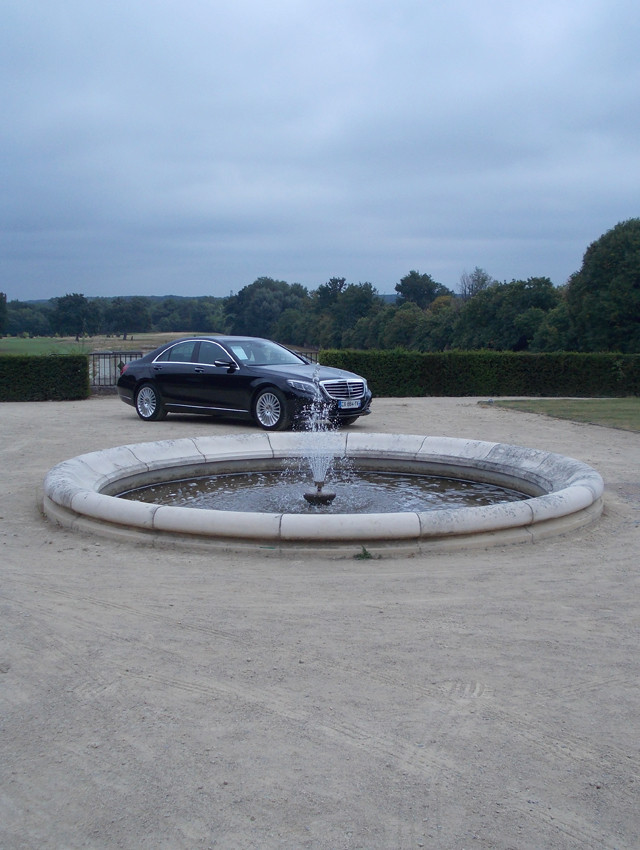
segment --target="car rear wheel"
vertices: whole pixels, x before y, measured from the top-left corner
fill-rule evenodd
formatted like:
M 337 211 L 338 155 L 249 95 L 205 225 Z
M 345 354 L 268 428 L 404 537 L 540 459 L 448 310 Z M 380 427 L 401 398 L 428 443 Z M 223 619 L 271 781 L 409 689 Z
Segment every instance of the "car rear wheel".
M 135 407 L 140 418 L 146 421 L 157 421 L 165 418 L 167 414 L 160 396 L 158 392 L 154 386 L 150 384 L 144 384 L 138 390 L 136 394 Z
M 289 427 L 291 419 L 287 406 L 286 400 L 283 393 L 275 387 L 262 390 L 256 397 L 254 404 L 254 417 L 257 423 L 265 430 L 283 430 Z

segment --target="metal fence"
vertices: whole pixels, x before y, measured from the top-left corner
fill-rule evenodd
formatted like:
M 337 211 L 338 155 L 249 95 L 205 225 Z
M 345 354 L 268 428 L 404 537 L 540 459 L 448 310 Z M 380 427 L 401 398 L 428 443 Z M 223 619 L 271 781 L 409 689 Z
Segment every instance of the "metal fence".
M 319 353 L 317 349 L 312 350 L 306 349 L 294 349 L 297 353 L 305 357 L 313 363 L 318 363 L 318 355 Z
M 111 351 L 109 352 L 94 352 L 90 354 L 89 364 L 90 374 L 91 387 L 115 387 L 117 381 L 125 364 L 143 356 L 143 351 L 124 351 L 118 352 Z

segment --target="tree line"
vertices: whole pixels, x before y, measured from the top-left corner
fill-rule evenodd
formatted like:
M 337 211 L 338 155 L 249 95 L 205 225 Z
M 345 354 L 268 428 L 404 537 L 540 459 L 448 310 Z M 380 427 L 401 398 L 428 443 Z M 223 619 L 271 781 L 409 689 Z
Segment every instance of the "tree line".
M 6 301 L 0 292 L 0 331 L 11 334 L 80 336 L 101 333 L 120 334 L 153 331 L 211 332 L 270 337 L 291 346 L 372 349 L 402 348 L 420 351 L 468 350 L 481 349 L 540 352 L 551 351 L 601 351 L 640 352 L 640 218 L 623 221 L 587 247 L 581 268 L 561 287 L 555 287 L 547 276 L 499 283 L 480 267 L 462 275 L 457 293 L 434 280 L 430 274 L 411 269 L 395 286 L 393 297 L 381 296 L 371 283 L 348 283 L 345 277 L 333 277 L 312 291 L 301 285 L 262 276 L 230 297 L 144 297 L 88 298 L 76 292 L 45 302 Z
M 158 297 L 152 296 L 140 296 L 104 298 L 88 298 L 81 293 L 72 293 L 41 302 L 9 301 L 6 305 L 5 325 L 0 325 L 3 333 L 15 336 L 64 336 L 89 337 L 97 334 L 118 335 L 156 331 L 200 331 L 216 329 L 224 319 L 223 299 L 207 296 L 188 298 L 173 296 Z

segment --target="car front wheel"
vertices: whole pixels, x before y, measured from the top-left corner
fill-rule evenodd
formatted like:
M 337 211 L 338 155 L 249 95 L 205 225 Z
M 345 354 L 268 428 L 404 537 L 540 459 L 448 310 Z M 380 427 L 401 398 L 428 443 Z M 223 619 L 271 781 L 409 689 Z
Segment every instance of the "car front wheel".
M 283 430 L 290 426 L 291 419 L 283 393 L 274 387 L 262 390 L 256 397 L 254 404 L 254 417 L 257 423 L 265 430 Z
M 135 407 L 140 418 L 146 421 L 157 421 L 166 418 L 166 412 L 161 398 L 158 392 L 154 386 L 150 384 L 145 384 L 139 388 L 136 394 Z

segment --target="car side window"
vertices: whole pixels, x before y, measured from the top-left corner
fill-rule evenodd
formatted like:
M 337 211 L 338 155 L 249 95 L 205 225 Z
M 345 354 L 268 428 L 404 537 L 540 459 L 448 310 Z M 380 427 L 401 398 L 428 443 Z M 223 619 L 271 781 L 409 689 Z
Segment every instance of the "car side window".
M 196 342 L 194 341 L 184 341 L 186 342 L 178 343 L 160 354 L 156 359 L 156 361 L 185 362 L 191 362 L 194 349 Z
M 200 347 L 198 357 L 198 362 L 204 364 L 213 365 L 216 360 L 229 360 L 229 355 L 218 344 L 202 341 Z

